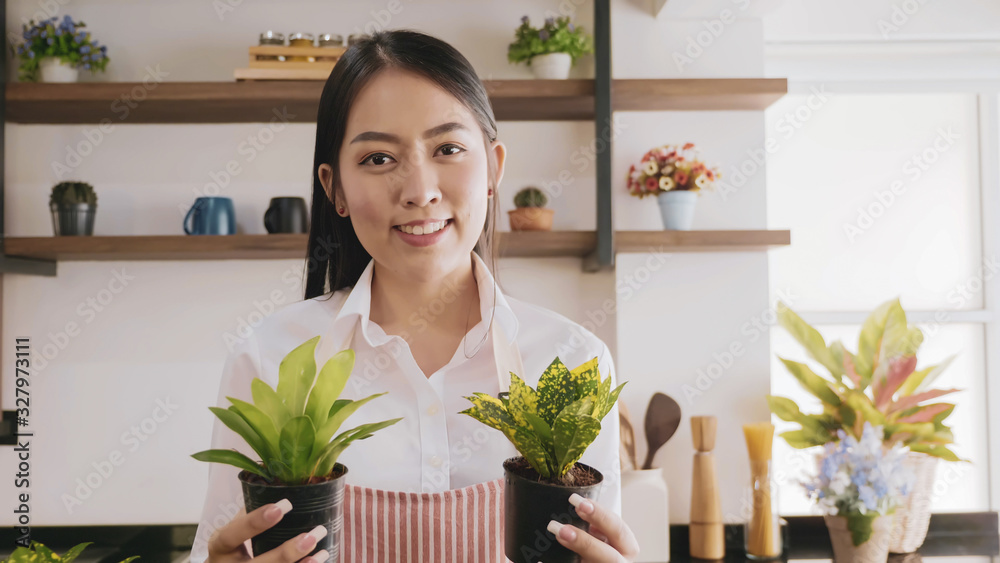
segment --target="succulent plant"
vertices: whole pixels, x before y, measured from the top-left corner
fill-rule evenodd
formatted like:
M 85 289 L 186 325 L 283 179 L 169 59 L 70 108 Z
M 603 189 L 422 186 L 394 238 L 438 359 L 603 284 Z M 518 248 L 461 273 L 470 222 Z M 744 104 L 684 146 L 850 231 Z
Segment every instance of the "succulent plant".
M 50 196 L 50 204 L 66 204 L 73 205 L 83 203 L 94 205 L 97 203 L 97 197 L 93 188 L 90 184 L 83 182 L 61 182 L 53 187 Z
M 625 383 L 611 390 L 611 376 L 601 381 L 597 356 L 570 371 L 557 356 L 540 377 L 537 389 L 533 389 L 511 371 L 509 396 L 502 400 L 485 393 L 478 393 L 466 398 L 474 404 L 462 412 L 503 433 L 540 477 L 552 482 L 565 484 L 569 471 L 599 434 L 602 420 L 612 409 Z
M 516 208 L 537 207 L 544 207 L 548 201 L 546 196 L 540 189 L 533 187 L 527 187 L 522 189 L 515 195 L 514 200 Z
M 70 563 L 78 557 L 85 548 L 94 542 L 90 542 L 80 543 L 67 551 L 61 556 L 56 554 L 44 545 L 36 541 L 31 541 L 30 548 L 22 546 L 16 548 L 5 562 L 14 563 Z M 130 556 L 119 563 L 128 563 L 140 557 L 138 556 Z
M 792 399 L 773 396 L 767 397 L 771 411 L 782 420 L 798 423 L 802 428 L 780 434 L 792 447 L 802 449 L 838 441 L 838 430 L 861 440 L 865 422 L 883 428 L 883 441 L 889 446 L 900 443 L 913 451 L 952 461 L 962 460 L 946 446 L 954 441 L 952 430 L 943 423 L 956 407 L 950 403 L 926 403 L 931 400 L 958 391 L 954 389 L 930 389 L 929 385 L 953 361 L 954 355 L 941 363 L 916 370 L 916 353 L 924 338 L 919 328 L 909 325 L 899 299 L 884 302 L 870 314 L 862 326 L 856 355 L 847 350 L 839 340 L 827 345 L 820 333 L 782 303 L 778 303 L 778 322 L 805 347 L 810 357 L 829 371 L 828 378 L 817 374 L 806 364 L 779 358 L 803 387 L 822 402 L 822 414 L 804 414 Z
M 369 438 L 377 431 L 397 423 L 401 418 L 366 424 L 336 434 L 345 420 L 360 407 L 385 393 L 374 394 L 359 400 L 339 399 L 354 366 L 355 354 L 349 347 L 328 360 L 317 376 L 314 352 L 320 336 L 316 336 L 289 352 L 280 363 L 277 389 L 273 388 L 259 378 L 254 378 L 251 384 L 253 404 L 231 397 L 227 397 L 232 404 L 228 408 L 208 407 L 225 425 L 240 435 L 262 460 L 260 464 L 235 450 L 211 449 L 191 455 L 200 461 L 224 463 L 238 467 L 272 482 L 276 480 L 283 485 L 298 485 L 311 483 L 330 475 L 340 454 L 355 441 Z

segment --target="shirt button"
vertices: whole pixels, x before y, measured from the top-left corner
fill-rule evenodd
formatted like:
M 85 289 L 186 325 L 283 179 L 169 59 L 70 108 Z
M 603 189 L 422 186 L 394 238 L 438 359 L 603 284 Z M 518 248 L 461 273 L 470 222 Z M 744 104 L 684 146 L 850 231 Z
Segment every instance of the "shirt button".
M 432 416 L 437 414 L 439 410 L 437 406 L 438 405 L 432 405 L 427 409 L 427 413 Z
M 435 455 L 430 458 L 430 464 L 434 467 L 440 467 L 442 464 L 442 460 L 439 456 Z

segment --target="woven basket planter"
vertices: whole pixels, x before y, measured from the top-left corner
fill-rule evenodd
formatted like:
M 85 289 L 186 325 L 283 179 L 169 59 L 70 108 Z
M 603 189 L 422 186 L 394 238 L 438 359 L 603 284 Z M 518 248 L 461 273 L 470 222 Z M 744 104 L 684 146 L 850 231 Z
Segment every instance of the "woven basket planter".
M 931 498 L 933 491 L 938 458 L 923 454 L 910 452 L 907 456 L 904 464 L 916 474 L 914 485 L 903 506 L 899 507 L 892 515 L 892 535 L 889 552 L 894 553 L 910 553 L 916 551 L 924 542 L 928 529 L 931 510 Z

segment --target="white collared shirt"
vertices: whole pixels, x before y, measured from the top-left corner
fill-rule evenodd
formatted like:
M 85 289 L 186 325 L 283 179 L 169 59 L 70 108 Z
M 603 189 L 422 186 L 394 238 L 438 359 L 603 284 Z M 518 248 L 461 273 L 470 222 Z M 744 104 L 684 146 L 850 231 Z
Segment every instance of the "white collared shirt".
M 333 293 L 287 305 L 267 318 L 225 361 L 216 407 L 228 408 L 228 396 L 252 402 L 250 383 L 256 376 L 276 388 L 279 364 L 286 354 L 309 339 L 322 335 L 316 353 L 318 370 L 335 351 L 332 343 L 346 341 L 353 333 L 354 368 L 341 398 L 360 399 L 375 393 L 389 392 L 365 405 L 347 419 L 341 430 L 397 417 L 404 419 L 345 449 L 338 461 L 348 467 L 346 481 L 350 485 L 400 491 L 437 493 L 503 477 L 503 460 L 519 454 L 503 434 L 460 412 L 472 405 L 465 397 L 479 391 L 496 396 L 500 391 L 489 328 L 494 309 L 494 279 L 480 256 L 471 253 L 479 292 L 481 320 L 464 338 L 449 363 L 427 378 L 417 365 L 406 341 L 398 335 L 387 335 L 380 326 L 369 319 L 374 261 L 370 262 L 353 288 L 344 288 Z M 571 369 L 597 356 L 602 379 L 611 374 L 613 386 L 618 384 L 609 348 L 597 336 L 558 313 L 504 295 L 495 287 L 495 319 L 519 348 L 525 372 L 518 375 L 533 387 L 556 355 Z M 244 504 L 236 467 L 210 462 L 208 492 L 191 555 L 192 563 L 202 563 L 207 557 L 207 541 L 213 532 L 230 520 Z M 621 515 L 618 409 L 616 405 L 602 421 L 602 432 L 580 459 L 605 475 L 597 503 Z M 236 434 L 216 419 L 213 426 L 211 449 L 235 449 L 256 460 L 255 452 Z M 425 314 L 410 320 L 415 333 L 447 304 L 449 292 L 442 291 L 441 304 L 431 303 Z

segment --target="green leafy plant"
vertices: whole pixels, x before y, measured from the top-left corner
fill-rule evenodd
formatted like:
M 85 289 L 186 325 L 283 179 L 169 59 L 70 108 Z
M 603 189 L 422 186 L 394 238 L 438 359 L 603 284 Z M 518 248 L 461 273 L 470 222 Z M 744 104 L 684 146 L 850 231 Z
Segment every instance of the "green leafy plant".
M 548 17 L 541 29 L 531 26 L 529 18 L 526 14 L 521 20 L 521 24 L 515 31 L 515 41 L 508 46 L 508 60 L 512 63 L 526 62 L 530 66 L 532 57 L 539 55 L 551 53 L 566 53 L 571 55 L 573 65 L 579 57 L 585 54 L 593 53 L 593 44 L 592 37 L 585 32 L 582 27 L 576 26 L 571 22 L 568 16 L 558 18 Z
M 85 548 L 94 542 L 86 542 L 77 545 L 65 552 L 62 556 L 58 555 L 44 545 L 36 541 L 31 541 L 30 548 L 22 546 L 17 547 L 6 562 L 13 563 L 70 563 L 78 557 Z M 130 556 L 119 563 L 128 563 L 140 557 L 138 556 Z
M 259 464 L 235 450 L 214 449 L 191 454 L 200 461 L 225 463 L 248 471 L 276 484 L 299 485 L 323 481 L 330 475 L 340 454 L 355 441 L 370 438 L 376 431 L 397 423 L 401 418 L 366 424 L 336 434 L 345 420 L 360 407 L 385 393 L 374 394 L 359 400 L 339 399 L 354 366 L 355 357 L 353 349 L 345 349 L 328 360 L 317 376 L 314 351 L 321 336 L 316 336 L 289 352 L 280 363 L 277 389 L 272 388 L 258 377 L 251 382 L 253 404 L 231 397 L 227 397 L 232 404 L 228 408 L 208 407 L 224 424 L 242 437 L 261 459 Z
M 560 484 L 572 485 L 569 471 L 599 434 L 602 420 L 613 407 L 625 382 L 611 390 L 611 377 L 601 380 L 596 357 L 570 371 L 557 356 L 541 376 L 536 391 L 511 371 L 509 396 L 502 400 L 485 393 L 478 393 L 466 398 L 474 404 L 462 412 L 503 433 L 541 478 Z
M 66 14 L 59 24 L 56 16 L 36 23 L 34 19 L 22 26 L 22 37 L 25 42 L 17 46 L 16 53 L 20 57 L 19 78 L 24 81 L 37 81 L 40 60 L 47 57 L 54 57 L 75 67 L 93 71 L 104 71 L 109 61 L 107 54 L 107 47 L 92 39 L 91 34 L 84 30 L 85 22 L 75 22 Z
M 66 204 L 73 205 L 81 203 L 85 203 L 93 205 L 97 203 L 97 195 L 93 188 L 90 184 L 83 182 L 61 182 L 52 188 L 50 196 L 50 204 Z
M 858 354 L 853 354 L 838 340 L 827 345 L 822 335 L 783 303 L 779 302 L 777 310 L 779 323 L 805 348 L 809 356 L 830 373 L 824 377 L 814 372 L 808 365 L 778 357 L 802 386 L 822 402 L 822 413 L 805 415 L 794 401 L 785 397 L 767 396 L 771 411 L 782 420 L 798 423 L 802 428 L 780 434 L 792 447 L 802 449 L 838 441 L 837 430 L 841 429 L 856 439 L 861 439 L 865 422 L 883 427 L 883 441 L 888 447 L 900 442 L 912 451 L 952 461 L 963 461 L 946 446 L 955 440 L 951 430 L 943 421 L 954 411 L 954 404 L 929 401 L 960 390 L 956 389 L 929 389 L 930 385 L 953 360 L 953 355 L 941 363 L 916 370 L 916 353 L 923 340 L 923 332 L 908 323 L 898 298 L 883 303 L 870 314 L 863 324 L 858 343 Z
M 514 198 L 514 203 L 517 208 L 539 207 L 543 207 L 547 204 L 548 200 L 545 194 L 537 188 L 533 187 L 527 187 L 518 191 Z

